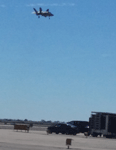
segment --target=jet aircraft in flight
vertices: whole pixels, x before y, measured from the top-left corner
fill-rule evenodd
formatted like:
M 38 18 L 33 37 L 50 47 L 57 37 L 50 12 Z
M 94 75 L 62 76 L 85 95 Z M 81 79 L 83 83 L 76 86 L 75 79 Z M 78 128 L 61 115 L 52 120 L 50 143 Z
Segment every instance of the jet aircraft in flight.
M 51 12 L 50 13 L 48 8 L 45 12 L 43 12 L 41 7 L 40 7 L 38 12 L 34 7 L 33 10 L 34 8 L 34 12 L 32 12 L 38 16 L 39 19 L 40 17 L 40 15 L 46 17 L 48 16 L 50 20 L 51 15 L 52 16 L 54 16 Z

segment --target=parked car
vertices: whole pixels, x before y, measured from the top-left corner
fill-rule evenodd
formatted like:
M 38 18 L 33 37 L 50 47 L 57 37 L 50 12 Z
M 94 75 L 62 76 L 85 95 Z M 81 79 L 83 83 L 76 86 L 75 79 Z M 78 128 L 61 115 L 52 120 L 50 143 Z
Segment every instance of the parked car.
M 59 133 L 66 134 L 76 135 L 78 132 L 79 131 L 75 129 L 70 126 L 69 126 L 65 124 L 56 124 L 56 125 L 48 127 L 47 129 L 47 133 L 50 134 L 54 133 L 59 134 Z
M 71 121 L 66 123 L 68 124 L 66 125 L 69 125 L 74 128 L 78 130 L 80 132 L 78 133 L 83 133 L 88 132 L 89 128 L 89 122 L 85 121 Z

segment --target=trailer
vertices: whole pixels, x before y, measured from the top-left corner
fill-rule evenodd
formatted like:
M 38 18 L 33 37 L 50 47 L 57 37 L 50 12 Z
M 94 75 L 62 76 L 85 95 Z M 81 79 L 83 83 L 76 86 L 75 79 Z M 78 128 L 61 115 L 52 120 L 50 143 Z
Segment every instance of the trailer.
M 92 112 L 91 117 L 89 119 L 89 132 L 88 134 L 94 137 L 97 137 L 99 134 L 99 136 L 103 135 L 104 137 L 109 138 L 116 137 L 116 114 L 104 112 Z

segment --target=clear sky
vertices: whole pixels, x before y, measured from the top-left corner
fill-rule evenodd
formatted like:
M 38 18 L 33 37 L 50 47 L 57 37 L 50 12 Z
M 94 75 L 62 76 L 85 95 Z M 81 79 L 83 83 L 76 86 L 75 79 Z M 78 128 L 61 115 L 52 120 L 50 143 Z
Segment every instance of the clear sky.
M 42 119 L 55 121 L 88 120 L 92 111 L 109 112 L 116 113 L 116 0 L 64 0 L 62 1 L 54 0 L 2 0 L 0 2 L 0 118 L 19 119 L 25 119 L 41 121 Z M 36 15 L 32 14 L 34 6 L 38 11 L 40 6 L 44 10 L 48 9 L 55 15 L 49 19 L 49 18 L 40 17 L 39 20 Z

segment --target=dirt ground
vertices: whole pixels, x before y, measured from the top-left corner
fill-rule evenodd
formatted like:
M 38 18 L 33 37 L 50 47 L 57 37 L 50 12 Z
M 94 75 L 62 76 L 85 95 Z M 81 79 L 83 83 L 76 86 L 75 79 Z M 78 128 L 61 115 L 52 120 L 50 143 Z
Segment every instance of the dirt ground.
M 28 134 L 24 131 L 18 131 L 18 132 L 12 129 L 0 129 L 0 150 L 62 150 L 67 149 L 66 143 L 66 139 L 69 138 L 74 140 L 72 140 L 72 144 L 69 148 L 71 149 L 78 150 L 116 150 L 116 139 L 109 139 L 101 137 L 94 138 L 96 137 L 90 137 L 86 138 L 83 134 L 78 134 L 75 136 L 72 135 L 52 134 L 47 135 L 47 134 L 44 128 L 44 130 L 39 129 L 41 130 L 30 130 Z

